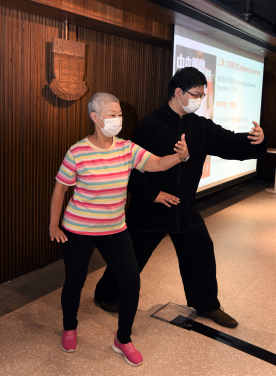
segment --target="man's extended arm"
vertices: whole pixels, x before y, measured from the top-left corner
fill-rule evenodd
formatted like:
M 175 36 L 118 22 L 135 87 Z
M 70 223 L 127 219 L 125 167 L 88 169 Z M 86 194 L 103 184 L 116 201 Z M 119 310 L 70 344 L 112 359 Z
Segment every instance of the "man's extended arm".
M 267 148 L 267 142 L 262 130 L 258 124 L 254 121 L 254 130 L 248 133 L 235 133 L 224 129 L 220 126 L 208 120 L 208 125 L 209 129 L 208 133 L 207 148 L 206 154 L 218 156 L 224 159 L 233 159 L 237 160 L 256 159 L 261 158 L 265 155 Z

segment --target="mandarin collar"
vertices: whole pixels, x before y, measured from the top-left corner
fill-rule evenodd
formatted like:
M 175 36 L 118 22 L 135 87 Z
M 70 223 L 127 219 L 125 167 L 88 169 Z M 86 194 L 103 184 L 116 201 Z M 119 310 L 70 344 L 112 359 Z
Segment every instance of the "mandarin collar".
M 164 107 L 165 111 L 171 116 L 175 119 L 178 120 L 180 120 L 180 115 L 173 110 L 169 105 L 168 102 Z
M 180 115 L 173 110 L 169 105 L 168 103 L 163 107 L 167 114 L 173 118 L 175 120 L 181 121 L 182 122 L 185 118 L 185 120 L 192 119 L 190 118 L 196 115 L 194 113 L 190 113 L 182 116 L 182 118 L 180 118 Z

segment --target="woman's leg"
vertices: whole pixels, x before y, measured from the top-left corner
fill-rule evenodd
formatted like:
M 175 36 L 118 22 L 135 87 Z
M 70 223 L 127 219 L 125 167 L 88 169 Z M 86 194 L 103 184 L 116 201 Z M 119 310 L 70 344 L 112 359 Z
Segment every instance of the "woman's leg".
M 87 276 L 87 272 L 90 259 L 94 250 L 97 237 L 75 234 L 64 229 L 63 230 L 68 239 L 68 241 L 64 243 L 60 243 L 63 258 L 65 266 L 65 281 L 62 292 L 61 299 L 63 314 L 63 320 L 64 330 L 68 331 L 76 329 L 78 324 L 77 317 L 81 293 L 83 287 Z
M 120 292 L 118 300 L 118 306 L 119 320 L 117 336 L 118 340 L 123 344 L 131 342 L 131 331 L 138 304 L 140 287 L 140 279 L 139 272 L 132 243 L 127 229 L 117 234 L 104 236 L 99 242 L 98 248 L 108 266 L 114 274 L 118 282 Z
M 151 255 L 155 249 L 162 240 L 167 233 L 155 232 L 139 232 L 129 228 L 128 230 L 132 241 L 137 262 L 140 274 L 148 261 Z M 114 274 L 108 265 L 102 277 L 98 282 L 95 291 L 95 297 L 97 301 L 102 302 L 117 302 L 119 295 L 119 289 L 117 280 Z M 99 251 L 101 251 L 99 244 L 98 246 Z

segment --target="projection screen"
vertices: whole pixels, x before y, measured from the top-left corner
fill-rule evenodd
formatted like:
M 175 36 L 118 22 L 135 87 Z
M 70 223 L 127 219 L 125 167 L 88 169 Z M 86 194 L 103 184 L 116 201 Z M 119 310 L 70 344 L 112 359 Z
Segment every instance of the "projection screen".
M 228 45 L 177 25 L 175 25 L 174 32 L 173 75 L 178 69 L 190 66 L 196 67 L 205 74 L 208 83 L 205 91 L 207 94 L 196 114 L 211 119 L 224 128 L 236 132 L 249 132 L 253 126 L 252 121 L 260 122 L 261 103 L 264 63 L 264 58 Z M 215 156 L 208 156 L 205 161 L 198 190 L 200 192 L 215 187 L 222 186 L 227 182 L 256 172 L 256 160 L 239 161 L 225 160 Z

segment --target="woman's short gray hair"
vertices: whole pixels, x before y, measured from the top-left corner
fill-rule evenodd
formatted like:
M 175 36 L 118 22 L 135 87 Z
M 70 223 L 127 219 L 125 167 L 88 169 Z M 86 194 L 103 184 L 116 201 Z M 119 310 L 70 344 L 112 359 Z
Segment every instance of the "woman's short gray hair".
M 103 93 L 99 92 L 101 93 L 97 93 L 92 96 L 89 101 L 88 106 L 89 116 L 91 112 L 95 112 L 99 115 L 101 115 L 103 105 L 108 102 L 116 102 L 120 103 L 118 97 L 117 99 L 114 95 L 107 93 Z

